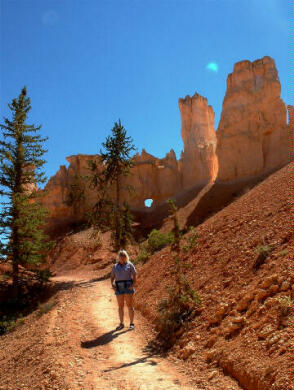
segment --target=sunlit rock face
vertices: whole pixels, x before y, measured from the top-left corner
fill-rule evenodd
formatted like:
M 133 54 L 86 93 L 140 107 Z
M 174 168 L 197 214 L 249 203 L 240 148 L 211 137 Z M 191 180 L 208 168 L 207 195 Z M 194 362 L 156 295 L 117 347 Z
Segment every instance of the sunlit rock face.
M 58 224 L 66 221 L 69 223 L 83 219 L 86 213 L 96 202 L 98 198 L 97 194 L 97 190 L 90 185 L 90 181 L 86 180 L 85 177 L 90 176 L 89 161 L 96 161 L 98 166 L 102 168 L 102 164 L 99 160 L 98 155 L 74 155 L 66 158 L 69 163 L 69 167 L 61 166 L 57 174 L 50 179 L 45 188 L 45 195 L 41 200 L 43 206 L 47 208 L 50 212 L 49 230 L 52 230 L 54 224 Z M 130 175 L 121 178 L 120 185 L 121 203 L 125 200 L 129 203 L 132 209 L 147 209 L 144 203 L 145 199 L 153 199 L 152 208 L 181 191 L 181 175 L 175 153 L 172 149 L 162 160 L 155 157 L 143 150 L 141 154 L 136 154 L 133 159 L 133 167 L 130 171 Z M 114 186 L 108 194 L 111 198 L 115 198 Z
M 234 67 L 233 73 L 228 76 L 226 93 L 218 131 L 214 128 L 214 113 L 212 107 L 208 105 L 207 99 L 197 94 L 178 100 L 182 123 L 181 133 L 184 147 L 181 157 L 178 161 L 173 150 L 160 160 L 143 150 L 133 158 L 134 165 L 129 176 L 120 181 L 121 203 L 125 200 L 137 214 L 145 217 L 140 219 L 149 222 L 146 216 L 161 217 L 167 214 L 166 200 L 174 197 L 182 209 L 182 220 L 189 220 L 189 215 L 194 215 L 199 202 L 203 218 L 208 214 L 218 210 L 235 197 L 236 189 L 240 191 L 245 183 L 255 183 L 261 178 L 278 169 L 292 160 L 294 150 L 293 143 L 294 107 L 288 106 L 289 123 L 287 123 L 287 108 L 280 96 L 281 88 L 274 60 L 268 57 L 253 62 L 245 61 L 237 63 Z M 73 223 L 82 220 L 97 200 L 97 193 L 84 178 L 89 175 L 89 160 L 94 160 L 102 168 L 98 155 L 75 155 L 66 158 L 70 167 L 62 166 L 55 176 L 50 179 L 45 189 L 46 193 L 42 200 L 43 205 L 48 208 L 51 216 L 51 226 Z M 143 202 L 147 199 L 153 199 L 152 207 L 148 208 Z M 84 191 L 83 196 L 75 192 L 80 186 Z M 108 196 L 114 198 L 114 187 Z M 207 200 L 204 208 L 202 201 L 205 196 Z M 213 208 L 211 203 L 218 202 Z
M 131 170 L 131 174 L 126 179 L 122 179 L 122 198 L 126 200 L 134 207 L 138 208 L 145 207 L 144 201 L 149 198 L 153 200 L 152 207 L 159 203 L 164 201 L 172 196 L 181 190 L 181 177 L 179 169 L 179 165 L 174 151 L 172 150 L 162 159 L 157 158 L 148 153 L 143 149 L 141 154 L 136 154 L 133 159 L 134 166 Z M 126 189 L 131 187 L 131 192 Z
M 188 96 L 184 99 L 179 99 L 179 106 L 182 122 L 181 134 L 184 145 L 184 150 L 181 157 L 182 165 L 182 179 L 183 189 L 189 188 L 201 183 L 205 184 L 216 177 L 218 165 L 215 151 L 216 147 L 216 136 L 214 122 L 214 113 L 212 107 L 208 105 L 207 99 L 197 94 L 192 97 Z
M 233 73 L 228 76 L 226 94 L 224 99 L 222 112 L 217 134 L 217 155 L 219 163 L 218 181 L 229 181 L 246 178 L 268 172 L 282 166 L 290 160 L 293 149 L 291 142 L 291 133 L 290 128 L 287 124 L 287 108 L 280 96 L 281 88 L 274 60 L 269 57 L 264 58 L 253 62 L 243 61 L 235 64 Z
M 289 123 L 290 131 L 294 132 L 294 106 L 288 105 L 288 113 Z
M 62 221 L 68 219 L 78 219 L 83 213 L 85 208 L 85 204 L 82 200 L 79 205 L 72 203 L 72 195 L 78 187 L 81 181 L 80 177 L 89 175 L 89 168 L 88 161 L 95 159 L 95 156 L 87 155 L 75 155 L 65 158 L 69 163 L 69 167 L 61 166 L 56 175 L 50 178 L 45 188 L 45 195 L 41 200 L 42 204 L 50 211 L 50 216 L 53 221 Z M 94 194 L 89 187 L 89 183 L 82 183 L 81 188 L 85 190 L 85 195 L 87 202 L 93 202 L 94 198 Z

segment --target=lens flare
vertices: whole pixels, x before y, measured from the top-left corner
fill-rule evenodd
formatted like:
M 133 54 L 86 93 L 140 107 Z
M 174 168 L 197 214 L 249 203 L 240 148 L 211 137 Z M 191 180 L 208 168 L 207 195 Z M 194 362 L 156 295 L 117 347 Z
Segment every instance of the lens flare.
M 211 62 L 206 65 L 206 69 L 212 71 L 216 73 L 218 72 L 218 64 L 214 62 Z
M 145 202 L 144 201 L 146 207 L 151 207 L 153 202 L 153 200 L 151 199 L 146 199 Z

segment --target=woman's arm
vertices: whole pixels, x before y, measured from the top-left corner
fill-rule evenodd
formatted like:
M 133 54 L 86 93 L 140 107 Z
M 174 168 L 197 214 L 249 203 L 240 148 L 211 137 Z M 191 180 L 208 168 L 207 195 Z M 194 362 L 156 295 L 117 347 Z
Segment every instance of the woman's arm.
M 115 279 L 114 266 L 111 273 L 111 287 L 114 288 L 115 288 L 115 285 L 113 283 Z
M 131 263 L 131 277 L 133 281 L 133 286 L 135 286 L 136 280 L 136 272 L 137 274 L 135 266 Z
M 133 274 L 132 278 L 133 282 L 133 286 L 135 287 L 136 279 L 136 274 Z

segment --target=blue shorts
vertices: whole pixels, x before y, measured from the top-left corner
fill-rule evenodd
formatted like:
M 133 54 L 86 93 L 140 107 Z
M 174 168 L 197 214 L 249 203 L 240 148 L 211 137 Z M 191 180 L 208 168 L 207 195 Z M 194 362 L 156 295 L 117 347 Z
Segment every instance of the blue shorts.
M 132 286 L 133 284 L 133 282 L 129 280 L 127 281 L 117 281 L 115 282 L 116 286 L 115 295 L 132 294 L 134 294 L 135 290 Z

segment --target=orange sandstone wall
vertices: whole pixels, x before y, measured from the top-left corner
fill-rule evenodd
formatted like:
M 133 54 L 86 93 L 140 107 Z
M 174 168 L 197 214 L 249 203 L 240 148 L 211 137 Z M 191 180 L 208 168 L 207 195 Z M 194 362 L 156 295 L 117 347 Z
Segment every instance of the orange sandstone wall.
M 269 57 L 252 62 L 244 61 L 236 63 L 232 74 L 228 75 L 226 95 L 224 99 L 222 112 L 217 134 L 217 156 L 219 163 L 218 181 L 229 181 L 256 176 L 282 166 L 291 160 L 293 149 L 290 128 L 287 124 L 287 107 L 280 97 L 281 87 L 274 60 Z
M 294 107 L 288 105 L 289 125 L 287 121 L 287 107 L 280 97 L 281 87 L 274 60 L 268 56 L 253 62 L 243 61 L 236 63 L 232 72 L 227 79 L 227 89 L 223 103 L 221 119 L 216 133 L 214 125 L 214 113 L 206 98 L 197 94 L 178 100 L 182 123 L 181 135 L 184 143 L 184 148 L 180 160 L 176 159 L 173 149 L 163 159 L 159 159 L 144 151 L 134 156 L 134 166 L 129 177 L 122 180 L 121 188 L 122 200 L 127 200 L 133 209 L 139 211 L 147 210 L 144 206 L 144 200 L 151 197 L 155 202 L 150 212 L 157 211 L 156 206 L 163 205 L 168 198 L 173 197 L 189 202 L 208 183 L 218 182 L 233 183 L 259 177 L 280 168 L 293 159 L 293 141 Z M 74 221 L 82 218 L 88 206 L 95 203 L 97 196 L 88 183 L 84 184 L 85 196 L 78 208 L 69 202 L 71 192 L 79 182 L 79 177 L 89 175 L 88 160 L 98 160 L 99 156 L 83 155 L 68 156 L 69 167 L 62 166 L 55 176 L 50 179 L 45 189 L 46 194 L 42 200 L 43 205 L 50 210 L 52 224 L 62 224 L 65 220 Z M 135 190 L 130 193 L 125 189 L 130 185 Z

